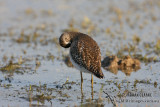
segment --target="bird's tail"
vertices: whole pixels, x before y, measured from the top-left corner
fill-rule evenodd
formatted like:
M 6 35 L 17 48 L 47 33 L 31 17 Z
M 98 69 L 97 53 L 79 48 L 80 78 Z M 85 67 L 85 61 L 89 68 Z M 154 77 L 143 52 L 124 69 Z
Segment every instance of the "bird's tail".
M 105 78 L 104 77 L 104 75 L 102 71 L 100 70 L 99 72 L 94 74 L 95 76 L 101 79 Z

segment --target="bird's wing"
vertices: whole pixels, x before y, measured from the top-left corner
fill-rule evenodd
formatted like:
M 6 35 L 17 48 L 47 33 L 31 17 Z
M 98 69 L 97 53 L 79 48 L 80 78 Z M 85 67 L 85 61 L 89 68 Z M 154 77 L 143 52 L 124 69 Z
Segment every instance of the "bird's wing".
M 100 50 L 97 44 L 92 38 L 88 37 L 87 39 L 82 37 L 72 43 L 70 51 L 70 53 L 72 57 L 72 58 L 75 62 L 76 63 L 82 67 L 83 67 L 94 74 L 96 76 L 100 78 L 103 78 L 103 74 L 101 70 L 101 57 Z

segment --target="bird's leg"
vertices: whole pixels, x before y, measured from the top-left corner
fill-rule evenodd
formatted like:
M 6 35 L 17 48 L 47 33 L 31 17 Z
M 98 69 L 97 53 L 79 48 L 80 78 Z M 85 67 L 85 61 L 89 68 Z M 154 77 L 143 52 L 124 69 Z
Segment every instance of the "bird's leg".
M 93 75 L 91 73 L 91 91 L 92 101 L 93 99 Z
M 93 88 L 93 75 L 91 73 L 91 88 Z
M 83 77 L 82 72 L 80 72 L 81 76 L 81 88 L 83 91 Z
M 81 76 L 81 93 L 83 99 L 83 77 L 82 72 L 80 72 Z

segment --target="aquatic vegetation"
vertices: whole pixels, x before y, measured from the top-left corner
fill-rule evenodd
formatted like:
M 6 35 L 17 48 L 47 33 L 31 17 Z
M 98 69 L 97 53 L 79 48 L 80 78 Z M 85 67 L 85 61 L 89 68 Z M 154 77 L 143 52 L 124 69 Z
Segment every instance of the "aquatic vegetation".
M 76 28 L 74 27 L 75 23 L 74 19 L 71 19 L 68 24 L 68 28 L 61 30 L 64 32 L 68 32 L 73 31 L 74 32 L 78 32 L 78 28 Z
M 70 57 L 69 56 L 65 56 L 64 59 L 65 64 L 69 67 L 74 67 L 71 61 L 70 62 Z
M 158 60 L 156 56 L 151 57 L 143 56 L 140 54 L 134 54 L 133 57 L 147 64 L 148 63 L 154 62 L 158 62 Z
M 138 59 L 134 59 L 129 56 L 125 56 L 120 60 L 119 60 L 118 64 L 120 69 L 124 69 L 128 67 L 132 67 L 133 69 L 138 68 L 140 68 L 140 61 Z
M 41 85 L 41 83 L 39 86 L 35 85 L 30 85 L 27 90 L 27 88 L 26 87 L 26 92 L 28 92 L 28 97 L 24 99 L 26 99 L 30 101 L 28 102 L 37 101 L 38 101 L 42 103 L 43 105 L 45 103 L 45 99 L 47 101 L 51 101 L 49 100 L 53 99 L 57 97 L 52 95 L 52 91 L 56 89 L 52 88 L 47 88 L 47 85 L 45 84 Z M 35 90 L 36 94 L 34 92 Z
M 55 58 L 55 56 L 50 53 L 48 53 L 47 58 L 49 62 L 51 60 L 53 62 Z
M 5 71 L 15 71 L 15 70 L 20 68 L 21 66 L 17 63 L 13 63 L 11 60 L 8 65 L 5 66 L 0 68 L 0 70 L 4 72 Z
M 111 55 L 113 56 L 109 56 L 105 58 L 104 59 L 102 62 L 102 67 L 106 69 L 107 70 L 108 70 L 113 73 L 116 74 L 118 73 L 118 70 L 120 70 L 126 74 L 128 77 L 131 73 L 131 72 L 135 71 L 139 69 L 140 69 L 140 61 L 136 59 L 134 59 L 129 56 L 123 56 L 123 58 L 117 58 L 117 56 Z

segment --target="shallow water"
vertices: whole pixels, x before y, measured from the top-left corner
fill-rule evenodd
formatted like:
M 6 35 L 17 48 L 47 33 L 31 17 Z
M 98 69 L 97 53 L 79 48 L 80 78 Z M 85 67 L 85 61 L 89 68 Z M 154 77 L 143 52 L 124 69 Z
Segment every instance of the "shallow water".
M 152 1 L 148 0 L 123 0 L 120 2 L 115 0 L 109 1 L 104 0 L 100 1 L 83 0 L 79 1 L 67 0 L 56 0 L 52 1 L 48 0 L 22 0 L 7 0 L 3 1 L 1 0 L 0 3 L 0 60 L 0 91 L 0 106 L 7 106 L 48 106 L 104 106 L 108 107 L 113 105 L 105 93 L 107 92 L 117 105 L 122 107 L 129 106 L 133 107 L 140 106 L 150 106 L 157 107 L 160 103 L 160 86 L 159 82 L 160 70 L 159 64 L 160 64 L 160 38 L 160 14 L 158 14 L 160 10 L 160 1 L 156 0 Z M 91 76 L 88 74 L 83 74 L 84 78 L 83 91 L 84 97 L 81 96 L 80 79 L 80 72 L 74 68 L 68 67 L 64 62 L 64 56 L 67 56 L 69 49 L 65 49 L 59 46 L 58 41 L 59 35 L 65 30 L 70 30 L 79 31 L 91 35 L 96 40 L 100 47 L 102 56 L 102 60 L 108 55 L 128 55 L 139 54 L 146 57 L 154 57 L 156 61 L 153 60 L 148 62 L 145 60 L 141 60 L 141 69 L 131 72 L 124 72 L 120 71 L 113 73 L 102 68 L 102 70 L 105 76 L 105 79 L 99 79 L 94 76 L 93 101 L 91 93 L 92 93 L 90 81 Z M 149 94 L 149 96 L 139 96 L 141 95 L 133 96 L 121 96 L 128 92 L 136 94 Z M 125 45 L 129 49 L 124 50 Z M 9 62 L 13 62 L 10 65 Z

